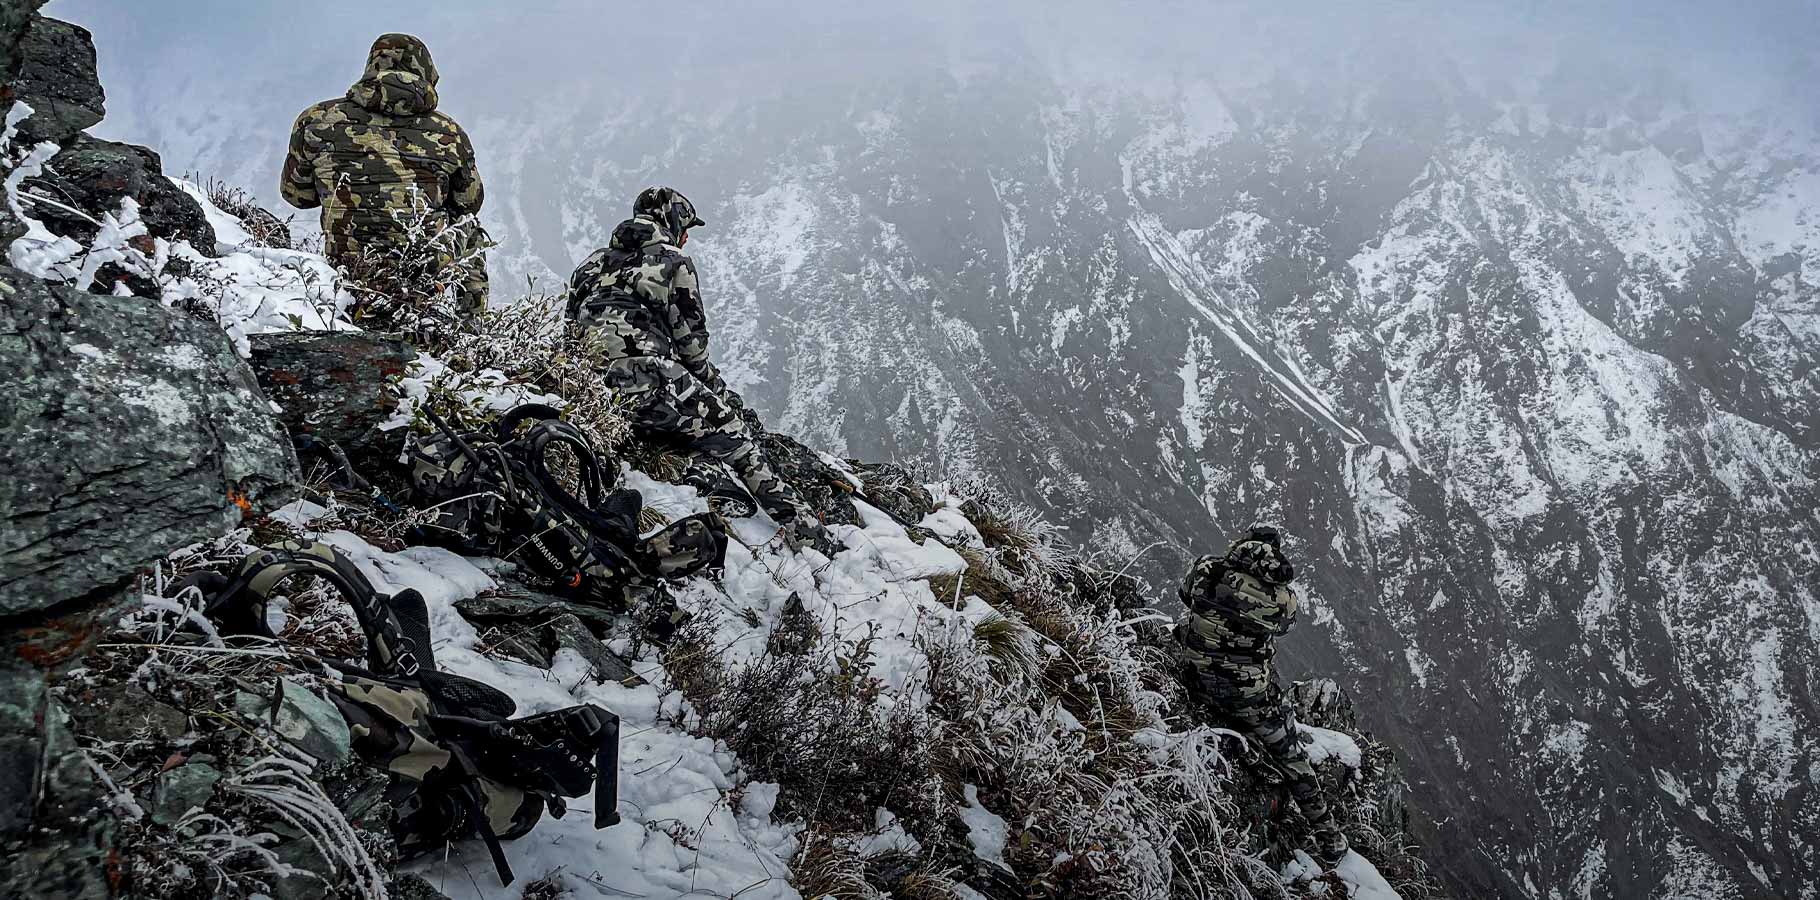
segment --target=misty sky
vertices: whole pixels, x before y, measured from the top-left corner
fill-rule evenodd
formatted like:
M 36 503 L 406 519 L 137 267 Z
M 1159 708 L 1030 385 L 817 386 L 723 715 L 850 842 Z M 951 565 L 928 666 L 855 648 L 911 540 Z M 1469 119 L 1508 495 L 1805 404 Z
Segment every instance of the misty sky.
M 1241 104 L 1255 86 L 1293 84 L 1298 98 L 1348 103 L 1361 89 L 1417 71 L 1427 82 L 1528 102 L 1525 95 L 1547 89 L 1551 102 L 1618 92 L 1625 81 L 1675 82 L 1672 94 L 1717 112 L 1772 110 L 1765 122 L 1820 119 L 1809 88 L 1820 79 L 1820 0 L 1569 2 L 1565 0 L 1392 0 L 1374 3 L 1158 0 L 1134 3 L 1075 0 L 933 0 L 896 4 L 801 0 L 756 0 L 660 5 L 579 0 L 317 0 L 306 5 L 244 0 L 53 0 L 45 11 L 92 29 L 110 107 L 97 135 L 156 147 L 172 173 L 219 177 L 274 203 L 276 171 L 295 114 L 313 102 L 340 95 L 359 74 L 371 39 L 392 29 L 418 34 L 431 46 L 442 74 L 442 107 L 470 128 L 486 173 L 511 156 L 542 153 L 526 130 L 570 114 L 583 122 L 612 123 L 629 96 L 681 115 L 712 117 L 759 102 L 809 122 L 863 115 L 867 85 L 1042 82 L 1166 94 L 1187 81 L 1210 84 Z M 661 152 L 674 138 L 645 121 L 649 152 Z M 700 178 L 683 157 L 664 177 Z M 970 106 L 981 102 L 977 92 L 950 99 Z M 1414 93 L 1417 105 L 1436 102 L 1426 89 Z M 568 261 L 551 252 L 550 265 L 561 271 Z M 1268 108 L 1275 95 L 1251 101 Z
M 1745 81 L 1813 74 L 1820 34 L 1820 0 L 1625 0 L 1619 3 L 1554 0 L 1210 3 L 1173 0 L 1127 3 L 1068 0 L 926 0 L 896 4 L 777 0 L 675 4 L 628 4 L 594 0 L 317 0 L 308 4 L 220 0 L 54 0 L 45 12 L 86 25 L 96 33 L 108 85 L 131 78 L 178 79 L 207 73 L 357 73 L 365 47 L 377 33 L 396 29 L 421 35 L 437 51 L 450 82 L 480 91 L 480 83 L 518 89 L 521 102 L 562 91 L 564 80 L 624 78 L 629 86 L 651 79 L 751 88 L 753 81 L 809 78 L 836 81 L 902 64 L 1023 52 L 1039 57 L 1079 57 L 1153 77 L 1152 68 L 1211 64 L 1216 56 L 1313 63 L 1365 47 L 1385 48 L 1386 66 L 1412 52 L 1445 55 L 1461 63 L 1556 51 L 1699 68 L 1710 78 Z

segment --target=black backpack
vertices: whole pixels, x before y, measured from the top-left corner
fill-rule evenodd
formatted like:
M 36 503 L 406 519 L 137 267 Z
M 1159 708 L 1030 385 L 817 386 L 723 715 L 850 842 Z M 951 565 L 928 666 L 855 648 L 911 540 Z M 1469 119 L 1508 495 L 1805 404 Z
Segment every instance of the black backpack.
M 566 811 L 565 799 L 594 791 L 596 828 L 617 824 L 619 719 L 609 710 L 586 704 L 523 718 L 510 718 L 517 708 L 512 698 L 487 684 L 435 669 L 425 600 L 415 589 L 380 595 L 352 562 L 328 544 L 289 542 L 250 553 L 231 574 L 199 573 L 176 584 L 178 590 L 196 586 L 205 598 L 204 612 L 224 636 L 245 634 L 273 638 L 265 616 L 272 591 L 293 575 L 314 575 L 330 585 L 352 606 L 367 641 L 365 666 L 295 654 L 324 668 L 329 697 L 351 728 L 353 750 L 367 763 L 391 773 L 394 810 L 390 829 L 403 857 L 442 847 L 447 841 L 478 837 L 486 843 L 503 883 L 514 879 L 499 842 L 527 834 L 546 810 L 560 818 Z
M 491 432 L 457 433 L 431 409 L 424 409 L 439 433 L 418 442 L 412 452 L 413 503 L 429 515 L 420 527 L 422 540 L 472 555 L 488 555 L 515 561 L 581 599 L 612 600 L 623 586 L 638 579 L 679 578 L 724 564 L 727 537 L 724 523 L 711 513 L 687 517 L 648 537 L 640 538 L 638 524 L 643 498 L 637 490 L 615 487 L 617 471 L 603 465 L 585 435 L 544 404 L 525 404 L 505 413 Z M 579 493 L 572 492 L 552 471 L 552 451 L 560 447 L 569 450 Z

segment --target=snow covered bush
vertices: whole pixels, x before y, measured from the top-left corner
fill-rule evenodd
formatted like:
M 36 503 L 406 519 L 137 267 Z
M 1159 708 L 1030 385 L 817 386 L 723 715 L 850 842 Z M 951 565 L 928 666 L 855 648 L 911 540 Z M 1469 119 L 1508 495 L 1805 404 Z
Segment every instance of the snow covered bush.
M 486 251 L 490 245 L 476 215 L 453 217 L 429 207 L 426 199 L 413 188 L 411 206 L 390 210 L 398 237 L 393 240 L 363 244 L 354 260 L 344 261 L 348 286 L 355 296 L 353 319 L 364 326 L 409 334 L 419 341 L 462 329 L 469 313 L 461 308 L 460 289 L 465 282 L 485 277 Z
M 559 297 L 532 292 L 511 303 L 494 306 L 456 330 L 435 336 L 426 344 L 429 351 L 404 385 L 406 408 L 415 419 L 415 406 L 425 398 L 433 398 L 439 413 L 454 415 L 472 425 L 524 402 L 545 402 L 560 408 L 565 419 L 585 432 L 598 452 L 613 453 L 626 445 L 632 433 L 623 399 L 600 377 L 601 352 L 564 320 Z M 420 430 L 428 430 L 428 422 L 417 421 Z

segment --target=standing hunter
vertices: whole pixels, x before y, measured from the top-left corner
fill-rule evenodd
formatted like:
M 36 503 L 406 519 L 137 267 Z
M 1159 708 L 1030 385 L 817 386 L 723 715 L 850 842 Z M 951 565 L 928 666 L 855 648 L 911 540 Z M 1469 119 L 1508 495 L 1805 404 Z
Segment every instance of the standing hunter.
M 633 402 L 633 426 L 642 436 L 684 444 L 694 451 L 724 462 L 739 475 L 755 500 L 783 526 L 782 536 L 793 549 L 809 544 L 830 557 L 838 548 L 814 513 L 769 464 L 742 416 L 743 400 L 727 386 L 708 354 L 709 335 L 695 264 L 682 250 L 691 229 L 705 224 L 689 200 L 670 187 L 650 187 L 638 194 L 632 217 L 616 226 L 608 246 L 592 253 L 570 277 L 565 311 L 602 355 L 605 380 Z
M 437 110 L 439 73 L 424 42 L 414 36 L 389 32 L 373 43 L 364 74 L 342 97 L 315 104 L 304 111 L 294 125 L 279 187 L 284 200 L 301 210 L 320 207 L 325 255 L 339 268 L 394 303 L 416 305 L 431 300 L 423 292 L 452 290 L 465 316 L 484 310 L 487 293 L 484 235 L 476 218 L 485 197 L 470 137 L 452 118 Z
M 1287 633 L 1297 617 L 1298 597 L 1290 586 L 1295 570 L 1282 551 L 1280 535 L 1273 527 L 1254 527 L 1246 537 L 1232 543 L 1224 556 L 1202 556 L 1188 570 L 1180 596 L 1187 610 L 1175 630 L 1187 688 L 1243 734 L 1262 745 L 1286 780 L 1291 794 L 1313 828 L 1317 855 L 1327 865 L 1338 863 L 1350 850 L 1299 736 L 1291 708 L 1277 682 L 1272 664 L 1276 639 Z

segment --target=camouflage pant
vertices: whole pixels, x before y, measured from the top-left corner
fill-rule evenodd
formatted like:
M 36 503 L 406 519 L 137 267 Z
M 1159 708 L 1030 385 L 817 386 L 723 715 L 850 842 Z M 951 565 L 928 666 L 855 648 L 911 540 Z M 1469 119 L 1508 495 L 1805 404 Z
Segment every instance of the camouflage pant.
M 1299 736 L 1292 711 L 1268 664 L 1241 664 L 1225 660 L 1205 667 L 1190 659 L 1189 688 L 1224 717 L 1231 728 L 1257 742 L 1270 754 L 1277 769 L 1284 775 L 1289 792 L 1312 827 L 1321 856 L 1332 860 L 1346 851 L 1347 840 L 1339 828 L 1322 787 Z
M 780 524 L 802 517 L 815 518 L 795 491 L 774 471 L 738 412 L 720 393 L 699 380 L 677 361 L 656 357 L 627 357 L 610 362 L 606 372 L 607 382 L 633 400 L 633 426 L 643 436 L 671 441 L 727 464 L 741 479 L 756 501 Z

